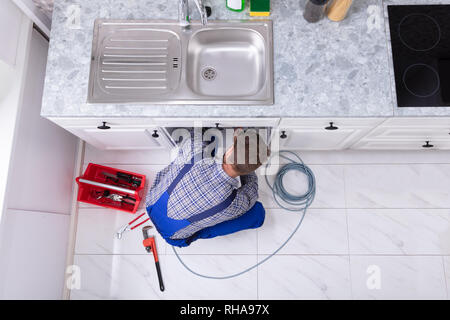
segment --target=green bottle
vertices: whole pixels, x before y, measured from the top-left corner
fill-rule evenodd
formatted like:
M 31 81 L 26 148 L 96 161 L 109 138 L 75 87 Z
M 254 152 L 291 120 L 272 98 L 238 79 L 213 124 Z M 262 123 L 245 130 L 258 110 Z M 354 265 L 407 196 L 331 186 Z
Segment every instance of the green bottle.
M 230 10 L 239 12 L 244 10 L 245 6 L 245 0 L 226 0 L 226 7 Z

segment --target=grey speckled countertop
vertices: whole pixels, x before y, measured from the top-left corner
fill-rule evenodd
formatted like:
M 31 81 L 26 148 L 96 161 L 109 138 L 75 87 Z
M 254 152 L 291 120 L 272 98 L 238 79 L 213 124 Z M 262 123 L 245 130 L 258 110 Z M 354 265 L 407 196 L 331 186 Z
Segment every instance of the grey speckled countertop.
M 176 19 L 178 10 L 177 0 L 56 0 L 54 12 L 42 110 L 41 115 L 48 117 L 331 117 L 449 116 L 450 108 L 396 108 L 396 102 L 386 7 L 389 4 L 450 4 L 450 1 L 417 0 L 355 0 L 347 19 L 338 24 L 325 18 L 317 24 L 309 24 L 302 17 L 305 0 L 272 0 L 271 18 L 274 22 L 274 68 L 275 104 L 268 106 L 222 106 L 118 104 L 86 104 L 93 25 L 95 18 L 128 19 Z M 249 19 L 247 11 L 236 13 L 225 9 L 224 0 L 211 0 L 214 15 L 209 19 Z M 76 11 L 80 11 L 80 25 L 68 24 L 68 17 Z M 193 18 L 198 18 L 197 12 L 192 8 Z

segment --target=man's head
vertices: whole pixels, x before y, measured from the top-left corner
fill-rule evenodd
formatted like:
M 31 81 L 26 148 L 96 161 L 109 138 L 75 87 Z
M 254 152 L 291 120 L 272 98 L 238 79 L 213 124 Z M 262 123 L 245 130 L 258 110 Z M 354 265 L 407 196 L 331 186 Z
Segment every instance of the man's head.
M 251 129 L 245 131 L 239 128 L 235 133 L 233 146 L 228 149 L 223 158 L 224 165 L 224 169 L 226 169 L 227 173 L 233 176 L 246 175 L 258 169 L 267 159 L 270 153 L 270 150 L 264 141 L 255 130 Z

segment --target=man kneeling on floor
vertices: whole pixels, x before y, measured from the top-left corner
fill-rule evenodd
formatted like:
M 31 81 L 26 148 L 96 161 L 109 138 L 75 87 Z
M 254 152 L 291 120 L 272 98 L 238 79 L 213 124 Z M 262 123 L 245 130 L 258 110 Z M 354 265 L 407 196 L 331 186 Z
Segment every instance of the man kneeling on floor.
M 258 194 L 258 179 L 254 171 L 267 159 L 269 152 L 267 145 L 255 130 L 248 130 L 236 129 L 234 133 L 234 143 L 222 156 L 206 155 L 209 145 L 204 142 L 191 132 L 182 142 L 176 157 L 172 163 L 163 170 L 158 173 L 146 199 L 147 212 L 151 220 L 160 234 L 169 244 L 180 247 L 188 246 L 197 239 L 205 239 L 229 234 L 243 230 L 257 228 L 263 224 L 265 216 L 265 211 L 261 203 L 257 202 Z

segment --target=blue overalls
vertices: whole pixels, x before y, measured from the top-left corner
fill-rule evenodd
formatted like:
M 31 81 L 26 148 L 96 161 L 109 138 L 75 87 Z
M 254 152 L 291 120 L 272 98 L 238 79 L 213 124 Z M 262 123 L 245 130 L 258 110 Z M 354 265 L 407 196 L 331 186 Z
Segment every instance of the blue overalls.
M 178 220 L 168 217 L 167 212 L 167 206 L 169 198 L 172 192 L 185 175 L 190 171 L 194 164 L 194 156 L 190 162 L 185 165 L 168 188 L 154 204 L 147 207 L 147 212 L 154 225 L 163 238 L 170 244 L 174 246 L 183 247 L 187 246 L 194 241 L 200 238 L 205 239 L 229 234 L 246 229 L 258 228 L 263 224 L 265 216 L 265 210 L 260 202 L 256 202 L 252 208 L 244 214 L 235 219 L 229 220 L 207 228 L 200 230 L 188 238 L 184 239 L 171 239 L 170 237 L 180 230 L 195 222 L 199 221 L 214 215 L 226 209 L 233 201 L 236 195 L 236 189 L 222 202 L 215 206 L 207 210 L 197 214 L 187 219 Z

